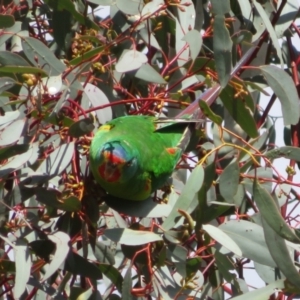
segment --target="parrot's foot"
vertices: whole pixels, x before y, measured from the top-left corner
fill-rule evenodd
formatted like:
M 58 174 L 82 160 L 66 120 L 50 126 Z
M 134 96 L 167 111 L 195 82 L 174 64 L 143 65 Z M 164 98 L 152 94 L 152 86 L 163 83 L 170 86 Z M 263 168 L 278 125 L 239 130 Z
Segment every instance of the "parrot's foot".
M 161 189 L 163 193 L 162 196 L 162 200 L 160 201 L 167 204 L 169 200 L 169 195 L 171 194 L 172 190 L 172 186 L 168 184 L 169 185 L 166 185 Z

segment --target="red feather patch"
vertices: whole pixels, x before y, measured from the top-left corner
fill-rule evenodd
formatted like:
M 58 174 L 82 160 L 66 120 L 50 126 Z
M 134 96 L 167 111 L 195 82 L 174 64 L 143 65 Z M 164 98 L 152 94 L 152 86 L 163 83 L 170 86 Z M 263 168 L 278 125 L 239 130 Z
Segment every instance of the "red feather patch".
M 177 148 L 166 148 L 166 150 L 169 154 L 173 155 L 177 152 Z
M 113 172 L 108 172 L 107 164 L 105 163 L 101 164 L 98 169 L 100 175 L 105 181 L 110 182 L 116 182 L 120 179 L 121 175 L 119 168 L 114 169 Z

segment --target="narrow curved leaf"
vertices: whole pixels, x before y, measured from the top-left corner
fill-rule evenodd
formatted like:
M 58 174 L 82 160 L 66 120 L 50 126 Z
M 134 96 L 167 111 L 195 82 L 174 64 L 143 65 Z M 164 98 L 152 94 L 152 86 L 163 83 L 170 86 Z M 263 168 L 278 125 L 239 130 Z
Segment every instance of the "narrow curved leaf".
M 147 56 L 143 53 L 136 50 L 124 50 L 116 65 L 115 66 L 116 71 L 121 73 L 130 71 L 138 69 L 144 64 L 148 61 L 148 60 Z
M 69 252 L 65 261 L 64 268 L 65 270 L 70 272 L 71 273 L 76 275 L 80 275 L 88 278 L 95 279 L 95 280 L 102 279 L 102 273 L 100 269 L 94 264 L 85 259 L 81 256 L 73 252 Z
M 7 66 L 1 66 L 0 68 L 0 72 L 5 73 L 13 74 L 14 73 L 18 73 L 22 74 L 24 73 L 39 74 L 42 76 L 47 76 L 47 74 L 43 69 L 35 67 L 28 66 L 5 65 Z
M 70 250 L 70 248 L 69 244 L 70 238 L 67 234 L 63 232 L 58 231 L 54 233 L 49 235 L 48 234 L 48 239 L 53 242 L 56 246 L 55 252 L 53 253 L 51 261 L 43 277 L 42 281 L 44 281 L 48 279 L 52 274 L 54 274 L 64 261 L 68 254 Z
M 220 175 L 219 182 L 220 193 L 223 197 L 228 203 L 234 203 L 234 197 L 236 194 L 238 190 L 240 173 L 239 165 L 237 161 L 230 163 L 224 170 L 222 174 Z
M 102 90 L 101 90 L 96 86 L 90 83 L 87 83 L 84 88 L 84 90 L 89 100 L 94 108 L 101 106 L 104 106 L 110 103 L 109 99 L 108 98 Z M 112 110 L 110 106 L 100 109 L 95 110 L 99 123 L 103 124 L 111 120 L 112 118 Z
M 131 268 L 129 267 L 126 272 L 124 278 L 122 286 L 122 299 L 129 300 L 133 300 L 133 295 L 131 293 L 132 285 Z
M 199 102 L 199 106 L 202 111 L 203 115 L 208 118 L 215 123 L 220 126 L 222 123 L 222 117 L 221 117 L 213 112 L 205 101 L 201 100 Z
M 37 39 L 32 37 L 27 37 L 22 39 L 22 46 L 26 57 L 30 60 L 33 65 L 43 68 L 43 70 L 47 72 L 50 76 L 54 76 L 59 75 L 65 70 L 66 66 L 59 60 L 58 60 L 54 54 L 47 46 Z
M 153 14 L 160 9 L 163 4 L 164 6 L 164 1 L 162 0 L 154 0 L 150 2 L 149 2 L 143 7 L 141 15 L 144 16 L 148 16 Z
M 213 46 L 214 50 L 215 64 L 218 75 L 218 77 L 221 87 L 224 88 L 227 84 L 230 78 L 230 74 L 232 65 L 232 58 L 231 54 L 232 48 L 232 41 L 228 29 L 226 28 L 225 19 L 224 15 L 216 15 L 214 19 L 213 28 L 214 32 L 213 37 Z
M 140 67 L 135 74 L 135 77 L 139 78 L 147 82 L 162 84 L 166 84 L 167 83 L 163 78 L 150 64 L 146 63 L 140 66 Z
M 283 70 L 275 66 L 268 65 L 262 66 L 260 68 L 266 80 L 280 101 L 281 104 L 283 117 L 284 121 L 284 125 L 294 125 L 298 123 L 299 117 L 299 99 L 297 91 L 294 83 L 291 77 Z
M 68 166 L 71 161 L 73 155 L 74 149 L 74 142 L 72 142 L 68 144 L 64 144 L 57 148 L 44 160 L 43 161 L 36 171 L 37 172 L 39 172 L 47 174 L 52 176 L 60 174 Z
M 9 123 L 15 120 L 19 117 L 20 113 L 17 109 L 16 111 L 6 112 L 4 116 L 0 116 L 0 126 L 4 124 Z
M 233 220 L 226 222 L 218 227 L 233 239 L 242 251 L 244 257 L 248 258 L 261 264 L 266 265 L 273 267 L 276 267 L 276 264 L 271 256 L 265 240 L 263 229 L 262 227 L 252 222 L 241 220 Z
M 221 99 L 225 107 L 231 116 L 242 129 L 252 138 L 256 138 L 258 135 L 258 133 L 252 111 L 251 110 L 246 104 L 245 102 L 238 98 L 234 98 L 234 90 L 229 86 L 228 86 L 224 89 L 223 89 L 220 95 L 220 99 Z
M 116 5 L 123 13 L 131 15 L 139 15 L 142 10 L 144 5 L 143 1 L 139 0 L 117 0 L 116 3 Z
M 23 131 L 23 129 L 25 125 L 25 119 L 20 119 L 15 121 L 6 127 L 0 134 L 0 146 L 4 146 L 12 144 L 18 141 Z
M 30 65 L 24 58 L 17 54 L 6 51 L 0 51 L 0 63 L 1 67 L 6 66 L 17 66 L 21 67 L 23 66 L 30 67 Z
M 17 155 L 13 157 L 6 163 L 1 165 L 0 168 L 0 178 L 5 176 L 12 172 L 21 167 L 27 162 L 28 162 L 31 157 L 33 152 L 32 148 L 31 147 L 28 151 L 19 155 Z
M 214 239 L 229 250 L 235 254 L 240 257 L 242 256 L 242 251 L 233 239 L 232 239 L 223 231 L 219 228 L 209 224 L 205 224 L 207 225 L 203 225 L 203 229 Z
M 197 57 L 201 49 L 202 45 L 202 38 L 201 33 L 197 30 L 194 29 L 190 31 L 184 36 L 183 40 L 187 42 L 189 46 L 192 60 L 195 60 Z
M 29 145 L 27 144 L 15 144 L 17 145 L 8 146 L 0 149 L 0 160 L 4 160 L 16 155 L 21 154 L 29 150 Z
M 104 199 L 108 206 L 121 213 L 125 213 L 126 215 L 138 217 L 159 218 L 163 217 L 167 217 L 170 213 L 172 209 L 172 206 L 168 204 L 160 204 L 153 201 L 151 197 L 143 201 L 133 201 L 127 200 L 125 203 L 122 199 L 115 197 L 109 196 Z
M 269 17 L 260 3 L 259 3 L 255 0 L 253 0 L 253 4 L 257 10 L 265 25 L 267 29 L 273 44 L 277 52 L 282 68 L 283 68 L 283 64 L 282 53 L 281 49 L 276 33 L 272 24 L 269 18 Z
M 253 186 L 253 197 L 256 203 L 263 218 L 268 224 L 277 234 L 283 238 L 288 240 L 294 243 L 300 243 L 300 240 L 292 229 L 287 225 L 285 221 L 282 217 L 276 204 L 274 200 L 271 196 L 266 189 L 265 189 L 259 184 L 258 180 L 255 180 Z
M 9 77 L 4 77 L 0 78 L 0 94 L 1 94 L 5 91 L 13 87 L 16 83 L 17 82 L 13 79 Z
M 30 252 L 28 248 L 27 242 L 23 239 L 18 239 L 14 248 L 14 253 L 16 269 L 16 273 L 14 291 L 14 297 L 19 299 L 24 292 L 28 281 L 30 276 L 31 270 L 32 260 L 31 262 Z
M 78 138 L 87 134 L 88 134 L 93 131 L 94 127 L 95 128 L 91 119 L 89 118 L 85 118 L 74 123 L 70 126 L 69 131 L 70 136 L 77 138 Z
M 105 263 L 113 265 L 115 264 L 115 260 L 113 252 L 109 249 L 111 248 L 109 247 L 102 242 L 98 241 L 96 241 L 94 254 L 97 259 L 98 262 L 102 263 L 106 264 Z
M 231 8 L 230 7 L 230 1 L 228 0 L 220 1 L 216 0 L 212 0 L 211 2 L 212 8 L 212 13 L 215 15 L 224 15 L 230 12 Z
M 126 245 L 133 245 L 133 246 L 146 244 L 151 242 L 160 241 L 162 240 L 161 236 L 152 232 L 139 230 L 140 231 L 130 229 L 118 228 L 114 228 L 112 229 L 108 229 L 104 230 L 104 235 L 111 240 L 117 243 L 123 244 Z
M 276 24 L 275 29 L 278 38 L 282 38 L 285 32 L 290 26 L 296 17 L 299 9 L 299 2 L 296 0 L 287 0 L 285 4 L 284 5 L 279 18 Z M 279 5 L 276 7 L 281 7 L 283 0 L 279 0 L 277 5 Z
M 269 299 L 269 295 L 270 296 L 279 289 L 283 289 L 285 287 L 284 280 L 285 279 L 281 279 L 268 284 L 267 286 L 260 288 L 257 289 L 253 291 L 251 291 L 245 294 L 232 298 L 232 300 L 254 300 L 252 299 L 260 300 Z
M 180 215 L 178 211 L 178 209 L 180 209 L 186 211 L 189 207 L 193 200 L 197 195 L 197 194 L 201 187 L 204 180 L 204 171 L 203 166 L 199 165 L 194 168 L 194 169 L 190 175 L 188 180 L 182 191 L 182 192 L 174 206 L 171 212 L 162 225 L 164 229 L 164 230 L 168 230 L 172 228 L 176 223 L 176 218 Z
M 292 260 L 288 249 L 284 239 L 277 234 L 268 223 L 266 219 L 262 219 L 262 223 L 264 231 L 266 242 L 268 246 L 270 252 L 279 269 L 286 277 L 295 287 L 300 287 L 300 275 Z
M 8 28 L 13 26 L 15 22 L 14 17 L 11 15 L 6 15 L 0 14 L 0 26 L 1 30 L 3 28 Z
M 296 161 L 300 161 L 300 149 L 297 147 L 287 146 L 282 147 L 276 148 L 265 153 L 265 156 L 270 159 L 276 159 L 282 157 L 286 157 L 284 158 L 291 159 Z

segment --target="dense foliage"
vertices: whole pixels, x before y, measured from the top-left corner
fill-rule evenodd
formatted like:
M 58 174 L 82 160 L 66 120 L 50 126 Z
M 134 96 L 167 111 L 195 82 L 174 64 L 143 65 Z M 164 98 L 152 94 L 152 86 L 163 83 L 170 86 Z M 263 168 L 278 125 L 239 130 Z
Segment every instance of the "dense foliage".
M 298 72 L 300 59 L 294 43 L 300 34 L 297 24 L 299 5 L 298 0 L 113 0 L 2 0 L 0 8 L 0 160 L 0 277 L 1 295 L 13 299 L 215 299 L 224 299 L 229 295 L 236 299 L 295 299 L 300 292 L 299 257 L 300 245 L 298 204 L 300 200 L 296 175 L 300 159 L 299 88 Z M 191 112 L 200 107 L 208 123 L 197 132 L 198 140 L 190 145 L 190 152 L 183 156 L 168 185 L 148 200 L 137 202 L 117 199 L 107 195 L 90 175 L 88 157 L 91 139 L 99 126 L 113 118 L 129 114 L 139 114 L 174 117 Z M 281 111 L 277 113 L 283 118 L 285 126 L 280 133 L 274 129 L 276 120 L 268 114 L 276 101 L 280 101 Z M 280 173 L 274 165 L 279 157 L 287 157 L 285 174 Z M 259 277 L 267 284 L 250 292 Z M 256 276 L 246 278 L 249 266 L 255 270 Z M 277 135 L 283 136 L 282 147 L 276 147 Z M 262 95 L 268 100 L 265 110 L 260 106 Z M 104 7 L 109 7 L 108 17 L 101 14 Z

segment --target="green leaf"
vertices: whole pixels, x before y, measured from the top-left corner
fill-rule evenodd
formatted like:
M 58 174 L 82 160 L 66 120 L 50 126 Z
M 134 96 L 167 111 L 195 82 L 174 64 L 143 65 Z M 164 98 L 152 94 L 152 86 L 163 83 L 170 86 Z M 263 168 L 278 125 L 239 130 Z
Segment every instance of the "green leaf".
M 100 264 L 99 267 L 100 271 L 108 278 L 109 278 L 114 285 L 115 285 L 119 292 L 121 292 L 122 288 L 123 278 L 119 271 L 112 265 L 114 264 Z
M 144 4 L 142 0 L 117 0 L 116 2 L 116 6 L 124 13 L 129 15 L 133 15 L 140 14 L 143 8 Z
M 275 280 L 285 278 L 285 276 L 279 270 L 277 266 L 276 268 L 272 267 L 263 265 L 256 262 L 254 262 L 254 266 L 255 270 L 257 273 L 265 283 L 273 282 L 275 278 Z
M 37 39 L 31 37 L 27 37 L 22 39 L 22 45 L 24 53 L 31 63 L 36 66 L 41 68 L 51 76 L 59 75 L 67 68 L 61 61 L 57 59 L 53 53 L 47 46 Z
M 54 252 L 52 255 L 51 261 L 44 275 L 43 276 L 42 281 L 44 281 L 54 274 L 65 260 L 70 250 L 70 248 L 69 244 L 70 238 L 67 234 L 63 232 L 58 231 L 56 232 L 48 235 L 48 239 L 54 243 L 56 247 Z
M 278 38 L 282 38 L 283 37 L 285 32 L 290 26 L 295 19 L 297 15 L 299 8 L 299 2 L 296 0 L 287 0 L 285 4 L 284 5 L 279 18 L 275 26 L 275 30 Z M 282 3 L 282 0 L 278 1 L 278 7 L 280 7 Z
M 6 66 L 16 66 L 20 67 L 25 66 L 30 67 L 30 64 L 23 58 L 19 55 L 6 51 L 0 51 L 0 63 L 1 67 Z
M 45 159 L 43 161 L 36 171 L 42 173 L 47 174 L 52 176 L 57 175 L 64 171 L 66 167 L 70 164 L 73 155 L 74 149 L 74 142 L 70 142 L 72 143 L 62 145 L 57 148 Z
M 266 80 L 280 101 L 282 108 L 282 112 L 284 121 L 284 125 L 297 125 L 299 118 L 299 100 L 297 91 L 294 83 L 292 79 L 285 71 L 275 66 L 267 65 L 265 66 L 261 66 L 260 68 Z
M 252 299 L 260 300 L 269 299 L 269 298 L 273 293 L 274 295 L 274 290 L 279 289 L 279 290 L 284 288 L 285 287 L 284 283 L 284 279 L 282 279 L 270 283 L 266 286 L 261 288 L 259 288 L 253 291 L 251 291 L 245 294 L 232 298 L 232 300 L 254 300 Z
M 280 271 L 286 276 L 287 280 L 293 284 L 294 286 L 299 287 L 300 285 L 300 276 L 297 269 L 294 264 L 293 260 L 292 260 L 288 249 L 284 239 L 275 232 L 266 219 L 262 219 L 262 224 L 264 231 L 266 242 L 268 246 L 270 252 Z
M 88 261 L 79 255 L 73 252 L 69 252 L 69 253 L 65 261 L 64 269 L 75 275 L 79 275 L 96 280 L 101 279 L 102 279 L 102 273 L 100 269 L 94 264 Z
M 235 271 L 235 268 L 233 263 L 229 258 L 229 257 L 221 253 L 217 250 L 218 251 L 214 251 L 214 255 L 216 262 L 216 264 L 219 270 L 224 277 L 226 281 L 231 283 L 235 278 L 236 277 L 235 274 L 234 274 L 229 271 Z
M 115 260 L 113 252 L 109 249 L 111 248 L 109 247 L 102 242 L 98 241 L 96 241 L 94 254 L 97 259 L 97 261 L 101 263 L 114 265 L 115 264 Z
M 239 165 L 237 161 L 235 161 L 226 166 L 226 167 L 223 172 L 220 176 L 219 181 L 220 194 L 222 195 L 226 202 L 230 203 L 234 203 L 234 197 L 237 193 L 239 184 L 240 170 Z
M 69 62 L 71 66 L 76 66 L 81 63 L 87 61 L 91 58 L 102 52 L 104 50 L 104 46 L 100 46 L 100 47 L 95 48 L 87 52 L 86 52 L 80 56 L 75 58 Z
M 17 145 L 8 146 L 0 149 L 0 161 L 4 160 L 16 155 L 24 153 L 29 150 L 29 144 L 15 144 Z
M 81 202 L 78 198 L 74 196 L 71 196 L 69 197 L 59 201 L 59 203 L 54 207 L 58 207 L 56 208 L 66 211 L 75 212 L 79 212 L 81 209 Z M 54 202 L 53 204 L 55 204 Z
M 146 17 L 153 14 L 160 9 L 161 9 L 161 6 L 164 5 L 164 1 L 162 0 L 154 0 L 150 2 L 149 2 L 143 7 L 141 15 Z
M 232 252 L 236 255 L 238 256 L 242 256 L 242 251 L 233 239 L 232 239 L 223 231 L 219 228 L 209 224 L 207 224 L 202 226 L 205 231 L 214 239 L 219 243 Z
M 32 263 L 30 254 L 27 243 L 28 242 L 23 239 L 18 239 L 14 248 L 14 255 L 16 268 L 16 272 L 14 290 L 14 297 L 19 299 L 24 292 L 25 291 L 27 282 L 30 276 Z
M 46 0 L 45 2 L 49 4 L 52 8 L 59 10 L 63 10 L 64 9 L 70 12 L 74 18 L 76 20 L 82 25 L 87 27 L 88 28 L 93 28 L 93 29 L 98 31 L 99 30 L 99 26 L 94 22 L 86 16 L 84 16 L 77 11 L 74 3 L 70 0 Z
M 0 26 L 1 30 L 3 28 L 7 28 L 12 27 L 15 23 L 14 17 L 11 15 L 6 15 L 0 14 Z
M 132 285 L 131 268 L 129 267 L 126 272 L 124 278 L 122 286 L 122 299 L 127 300 L 133 300 L 133 295 L 131 293 Z
M 252 2 L 257 11 L 261 17 L 267 29 L 273 44 L 273 45 L 275 48 L 281 64 L 282 69 L 284 64 L 282 57 L 282 54 L 281 47 L 278 40 L 276 33 L 272 24 L 269 17 L 260 3 L 259 4 L 256 0 L 252 0 L 254 1 Z
M 2 163 L 0 166 L 0 178 L 1 178 L 7 175 L 23 166 L 26 162 L 28 162 L 31 157 L 33 153 L 32 148 L 29 148 L 29 150 L 19 155 L 16 155 L 9 160 L 5 163 Z
M 53 32 L 53 36 L 55 41 L 59 47 L 61 49 L 66 52 L 69 50 L 70 45 L 72 41 L 73 34 L 72 27 L 72 15 L 69 11 L 65 10 L 62 10 L 54 9 L 52 15 Z
M 294 243 L 300 243 L 300 240 L 292 229 L 287 225 L 285 221 L 281 215 L 277 206 L 273 199 L 267 190 L 262 187 L 256 178 L 253 185 L 253 196 L 256 203 L 263 218 L 274 231 L 281 237 Z
M 283 146 L 285 147 L 280 147 L 269 151 L 265 153 L 265 156 L 270 159 L 275 159 L 279 158 L 284 157 L 288 159 L 297 160 L 295 161 L 300 161 L 300 149 L 297 147 L 287 146 Z
M 121 213 L 125 213 L 127 215 L 131 216 L 140 217 L 157 218 L 166 217 L 171 213 L 172 207 L 168 204 L 160 204 L 153 201 L 151 197 L 143 201 L 133 201 L 129 200 L 123 201 L 119 198 L 110 196 L 108 196 L 104 199 L 108 206 Z
M 22 74 L 27 73 L 34 74 L 38 74 L 42 76 L 47 76 L 47 73 L 43 70 L 39 68 L 34 67 L 30 67 L 10 65 L 5 65 L 7 66 L 0 67 L 0 72 L 5 73 L 13 74 L 14 73 L 18 73 Z
M 195 60 L 197 57 L 201 49 L 202 45 L 202 38 L 201 33 L 197 30 L 194 29 L 190 31 L 184 36 L 183 40 L 187 42 L 189 46 L 192 60 Z
M 108 106 L 106 107 L 101 109 L 97 109 L 95 112 L 97 117 L 100 124 L 104 124 L 112 119 L 112 109 L 110 105 L 109 107 L 110 102 L 108 98 L 105 93 L 96 86 L 90 83 L 87 83 L 84 88 L 84 90 L 91 104 L 94 108 L 98 108 L 100 106 Z
M 50 207 L 52 207 L 66 211 L 75 212 L 76 212 L 80 211 L 81 207 L 81 202 L 77 197 L 73 196 L 71 196 L 67 198 L 62 200 L 58 200 L 57 193 L 56 191 L 52 190 L 48 190 L 44 188 L 38 187 L 35 190 L 36 200 Z M 48 178 L 47 176 L 46 179 Z
M 220 126 L 222 123 L 222 117 L 221 117 L 213 112 L 205 101 L 201 100 L 199 102 L 199 106 L 205 117 L 209 118 L 210 120 Z
M 136 50 L 126 50 L 128 49 L 124 50 L 121 56 L 115 66 L 116 71 L 122 73 L 127 72 L 138 69 L 144 64 L 147 63 L 148 59 L 146 55 L 143 53 Z
M 150 64 L 147 63 L 142 65 L 141 66 L 137 71 L 134 76 L 145 81 L 148 82 L 161 84 L 165 84 L 167 83 L 163 78 Z
M 212 13 L 215 15 L 224 15 L 230 12 L 231 8 L 230 7 L 230 1 L 228 0 L 220 1 L 216 0 L 212 0 L 211 2 L 212 8 Z
M 1 94 L 5 91 L 13 87 L 16 83 L 17 82 L 13 79 L 9 77 L 4 77 L 0 78 L 0 94 Z
M 73 137 L 78 138 L 85 135 L 90 133 L 91 132 L 92 132 L 95 127 L 93 124 L 93 122 L 90 118 L 86 118 L 81 120 L 80 120 L 72 124 L 69 129 L 69 135 Z
M 180 209 L 186 211 L 193 200 L 197 195 L 197 193 L 200 189 L 204 180 L 204 171 L 202 166 L 200 165 L 199 165 L 194 168 L 187 182 L 182 191 L 182 192 L 177 201 L 173 207 L 171 212 L 162 225 L 165 231 L 170 229 L 176 224 L 177 220 L 176 220 L 180 215 L 178 211 L 178 209 Z
M 219 81 L 222 88 L 226 86 L 230 78 L 230 74 L 232 65 L 231 50 L 232 52 L 232 43 L 228 29 L 226 28 L 225 19 L 224 15 L 216 15 L 214 19 L 213 28 L 214 32 L 213 37 L 213 47 L 214 51 L 215 63 Z
M 267 246 L 265 239 L 264 233 L 262 227 L 252 222 L 241 220 L 231 220 L 226 222 L 225 222 L 219 226 L 219 230 L 220 229 L 233 239 L 242 251 L 243 257 L 248 258 L 261 264 L 266 265 L 273 267 L 276 267 L 276 264 L 271 255 Z
M 12 144 L 18 141 L 23 131 L 25 124 L 25 119 L 20 119 L 15 121 L 6 127 L 4 129 L 1 133 L 0 131 L 0 146 L 5 146 L 11 144 Z M 13 132 L 14 134 L 11 133 Z
M 122 228 L 114 228 L 112 229 L 108 229 L 104 230 L 104 235 L 111 240 L 117 243 L 134 246 L 137 245 L 141 245 L 157 241 L 161 241 L 162 239 L 159 235 L 152 232 L 139 230 L 126 229 Z
M 239 99 L 234 98 L 234 96 L 230 87 L 226 87 L 228 88 L 223 89 L 220 95 L 220 99 L 221 99 L 225 107 L 229 113 L 232 117 L 243 130 L 252 138 L 254 138 L 258 136 L 258 134 L 255 121 L 253 117 L 253 115 L 249 107 L 247 107 L 245 103 Z
M 202 258 L 200 257 L 194 257 L 186 260 L 186 277 L 188 278 L 198 271 L 200 269 L 201 265 Z

